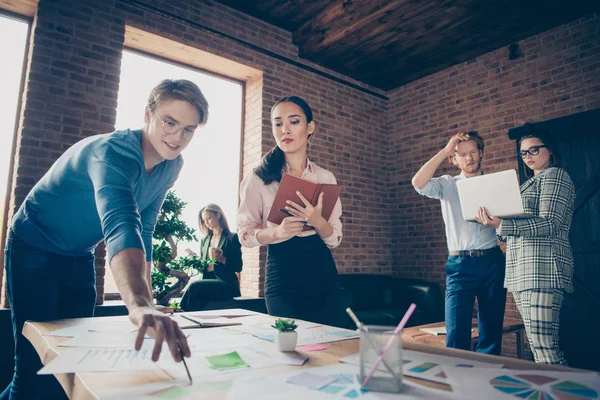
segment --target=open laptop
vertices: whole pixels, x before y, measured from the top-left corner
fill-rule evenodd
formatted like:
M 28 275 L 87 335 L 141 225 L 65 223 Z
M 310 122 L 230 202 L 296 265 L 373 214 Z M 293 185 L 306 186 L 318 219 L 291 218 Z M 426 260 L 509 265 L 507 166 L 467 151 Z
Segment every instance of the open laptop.
M 515 170 L 508 170 L 499 172 L 465 179 L 456 181 L 463 217 L 466 221 L 474 221 L 480 206 L 485 207 L 490 215 L 503 218 L 524 218 L 531 217 L 531 215 L 524 213 L 522 203 L 517 175 Z

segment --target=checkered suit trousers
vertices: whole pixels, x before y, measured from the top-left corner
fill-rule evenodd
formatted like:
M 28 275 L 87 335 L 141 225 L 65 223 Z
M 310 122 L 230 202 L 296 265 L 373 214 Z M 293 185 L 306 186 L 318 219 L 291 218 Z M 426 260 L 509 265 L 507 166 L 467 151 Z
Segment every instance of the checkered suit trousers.
M 517 291 L 512 293 L 524 323 L 528 339 L 536 362 L 541 363 L 568 365 L 565 357 L 559 347 L 559 321 L 560 311 L 564 298 L 564 293 L 562 289 L 529 289 L 531 290 Z

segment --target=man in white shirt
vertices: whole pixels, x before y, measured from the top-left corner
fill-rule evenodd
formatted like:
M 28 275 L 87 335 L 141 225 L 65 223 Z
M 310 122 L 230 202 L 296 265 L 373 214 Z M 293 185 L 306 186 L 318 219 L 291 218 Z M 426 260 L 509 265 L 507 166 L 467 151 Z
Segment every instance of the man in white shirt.
M 479 338 L 476 350 L 480 352 L 499 355 L 501 351 L 503 322 L 506 297 L 506 291 L 504 287 L 505 258 L 497 243 L 496 233 L 494 229 L 475 222 L 465 221 L 462 215 L 456 181 L 482 175 L 481 162 L 483 157 L 484 143 L 476 131 L 454 135 L 445 147 L 424 164 L 413 178 L 412 183 L 418 193 L 427 197 L 440 200 L 446 233 L 449 253 L 446 270 L 445 319 L 447 332 L 446 343 L 447 347 L 470 350 L 472 317 L 475 297 L 478 301 L 478 324 Z M 456 176 L 444 175 L 433 179 L 436 170 L 446 158 L 461 170 L 461 174 Z

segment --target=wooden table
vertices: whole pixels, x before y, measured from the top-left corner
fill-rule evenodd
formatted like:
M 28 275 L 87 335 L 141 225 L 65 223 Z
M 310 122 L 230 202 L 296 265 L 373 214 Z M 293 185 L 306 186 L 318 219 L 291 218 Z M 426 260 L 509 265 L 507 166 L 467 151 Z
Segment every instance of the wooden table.
M 441 347 L 446 347 L 446 335 L 435 335 L 422 331 L 421 328 L 438 328 L 446 326 L 444 322 L 438 322 L 438 323 L 416 326 L 404 329 L 402 333 L 402 339 L 404 343 L 418 343 Z M 515 333 L 516 337 L 517 351 L 517 358 L 522 358 L 524 351 L 524 340 L 523 342 L 525 328 L 524 324 L 508 323 L 504 323 L 502 335 Z M 478 319 L 472 319 L 471 349 L 475 350 L 478 340 L 479 335 L 478 328 Z
M 125 372 L 101 372 L 57 374 L 57 378 L 70 399 L 95 399 L 95 392 L 106 389 L 122 388 L 137 385 L 170 380 L 170 376 L 161 371 Z M 69 338 L 60 337 L 42 336 L 47 332 L 81 323 L 84 319 L 74 319 L 49 322 L 26 322 L 22 333 L 33 345 L 45 365 L 55 358 L 64 348 L 56 345 Z M 507 367 L 517 369 L 531 369 L 566 370 L 575 371 L 572 369 L 542 364 L 535 364 L 528 361 L 505 357 L 493 356 L 479 353 L 423 344 L 412 341 L 402 344 L 405 349 L 457 357 L 473 360 L 503 364 Z M 302 353 L 309 358 L 303 367 L 288 367 L 291 368 L 307 368 L 334 364 L 338 363 L 340 358 L 358 352 L 359 348 L 359 339 L 328 343 L 328 350 Z M 404 379 L 418 382 L 427 386 L 441 389 L 450 390 L 449 386 L 428 381 L 421 380 L 410 377 L 404 377 Z M 275 372 L 281 372 L 284 367 L 279 366 L 266 369 Z M 107 320 L 127 320 L 126 316 L 120 317 L 106 317 Z

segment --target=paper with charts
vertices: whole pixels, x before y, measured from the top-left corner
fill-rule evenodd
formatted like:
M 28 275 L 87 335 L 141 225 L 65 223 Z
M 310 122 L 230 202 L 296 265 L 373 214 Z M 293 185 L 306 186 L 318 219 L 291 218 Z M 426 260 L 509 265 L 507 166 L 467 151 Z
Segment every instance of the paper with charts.
M 73 337 L 90 332 L 119 333 L 129 333 L 137 331 L 137 327 L 128 320 L 121 317 L 97 317 L 95 318 L 88 318 L 76 320 L 73 320 L 73 325 L 60 329 L 44 333 L 44 336 Z
M 356 367 L 348 364 L 336 364 L 329 366 L 305 369 L 298 369 L 288 372 L 267 375 L 256 371 L 252 371 L 223 375 L 209 379 L 205 377 L 194 379 L 193 386 L 184 380 L 167 381 L 116 390 L 107 390 L 97 394 L 99 399 L 128 400 L 132 398 L 149 400 L 154 399 L 201 399 L 260 400 L 327 400 L 360 398 L 366 400 L 392 399 L 421 400 L 444 400 L 457 399 L 449 392 L 425 387 L 413 382 L 405 381 L 402 392 L 393 394 L 368 391 L 360 388 Z
M 471 371 L 476 368 L 501 368 L 503 364 L 496 364 L 440 355 L 426 353 L 408 350 L 402 350 L 403 364 L 403 373 L 404 375 L 431 381 L 448 384 L 447 375 L 447 368 L 450 367 L 460 368 L 464 370 Z M 360 354 L 356 353 L 339 360 L 342 362 L 358 366 L 360 361 Z M 385 370 L 385 366 L 381 365 L 377 369 Z
M 430 388 L 404 380 L 402 392 L 395 394 L 369 391 L 361 388 L 358 378 L 358 366 L 346 364 L 334 364 L 336 365 L 297 370 L 269 376 L 235 379 L 228 393 L 227 399 L 244 399 L 279 400 L 283 398 L 287 400 L 304 399 L 316 400 L 351 399 L 358 398 L 366 400 L 387 399 L 408 399 L 417 400 L 456 399 L 451 392 Z
M 114 372 L 119 371 L 158 371 L 162 369 L 151 360 L 152 348 L 143 348 L 138 352 L 133 349 L 122 349 L 100 348 L 96 349 L 84 348 L 70 348 L 63 351 L 53 360 L 41 369 L 37 374 L 51 374 L 77 372 L 110 371 Z
M 483 369 L 466 370 L 457 368 L 448 368 L 448 379 L 457 397 L 466 400 L 475 399 L 498 400 L 590 400 L 600 398 L 600 374 L 596 373 L 535 370 Z

